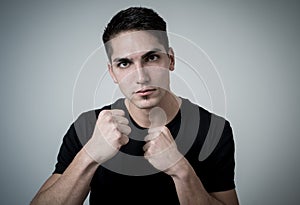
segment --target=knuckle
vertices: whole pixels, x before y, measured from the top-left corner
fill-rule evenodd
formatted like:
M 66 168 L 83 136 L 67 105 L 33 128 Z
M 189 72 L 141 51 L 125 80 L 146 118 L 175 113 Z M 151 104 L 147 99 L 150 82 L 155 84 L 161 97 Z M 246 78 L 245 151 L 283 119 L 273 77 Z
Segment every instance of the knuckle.
M 98 117 L 98 121 L 108 122 L 109 123 L 113 121 L 113 120 L 112 116 L 109 110 L 105 110 L 101 111 Z
M 107 122 L 112 123 L 114 122 L 114 119 L 112 115 L 107 115 L 106 118 Z
M 110 122 L 112 122 L 114 119 L 112 115 L 107 114 L 106 117 L 106 119 Z
M 114 109 L 110 111 L 115 115 L 122 116 L 126 115 L 125 114 L 125 112 L 123 110 L 119 109 Z
M 123 116 L 124 114 L 125 116 L 125 114 L 124 110 L 120 109 L 118 109 L 118 113 Z
M 119 141 L 121 139 L 122 135 L 118 130 L 115 134 L 116 137 Z
M 111 127 L 112 131 L 118 133 L 119 133 L 117 125 L 114 123 L 113 123 Z
M 111 112 L 108 110 L 102 110 L 99 114 L 99 118 L 101 116 L 105 116 L 109 114 Z
M 165 126 L 163 126 L 162 129 L 162 131 L 167 133 L 168 131 L 169 133 L 169 129 Z
M 156 140 L 152 140 L 150 143 L 151 146 L 154 147 L 158 144 L 157 143 Z

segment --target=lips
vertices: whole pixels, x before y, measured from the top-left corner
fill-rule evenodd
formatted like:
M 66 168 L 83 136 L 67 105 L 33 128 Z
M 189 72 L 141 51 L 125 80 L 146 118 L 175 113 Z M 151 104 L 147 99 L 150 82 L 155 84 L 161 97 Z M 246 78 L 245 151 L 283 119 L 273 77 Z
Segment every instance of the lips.
M 139 90 L 136 92 L 135 93 L 141 96 L 146 96 L 151 94 L 157 89 L 153 88 L 145 88 L 140 90 Z

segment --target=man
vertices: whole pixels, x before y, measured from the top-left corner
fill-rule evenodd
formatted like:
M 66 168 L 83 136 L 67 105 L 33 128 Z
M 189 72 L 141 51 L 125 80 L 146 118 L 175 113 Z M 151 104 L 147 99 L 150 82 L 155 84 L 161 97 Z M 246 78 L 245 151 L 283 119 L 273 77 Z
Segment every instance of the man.
M 184 99 L 173 94 L 170 89 L 169 72 L 175 69 L 175 58 L 173 50 L 169 47 L 165 21 L 151 9 L 138 7 L 131 7 L 116 14 L 107 26 L 103 35 L 103 40 L 109 60 L 108 66 L 109 72 L 114 82 L 118 84 L 125 97 L 103 108 L 83 113 L 71 126 L 65 136 L 59 153 L 55 171 L 40 189 L 32 201 L 32 204 L 82 204 L 90 191 L 90 204 L 97 204 L 238 204 L 234 181 L 234 145 L 232 133 L 229 123 L 222 118 L 216 116 Z M 213 149 L 205 159 L 199 160 L 208 138 L 218 139 Z M 218 132 L 220 126 L 222 130 Z

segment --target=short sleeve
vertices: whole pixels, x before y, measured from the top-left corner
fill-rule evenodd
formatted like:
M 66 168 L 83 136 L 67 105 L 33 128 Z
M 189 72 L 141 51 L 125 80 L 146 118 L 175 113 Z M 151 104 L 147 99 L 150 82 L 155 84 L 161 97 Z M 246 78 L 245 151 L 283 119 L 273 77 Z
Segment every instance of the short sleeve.
M 81 113 L 75 121 L 71 125 L 63 138 L 63 142 L 62 142 L 57 158 L 57 164 L 56 162 L 54 173 L 62 174 L 67 168 L 71 163 L 77 154 L 91 137 L 96 123 L 97 117 L 101 111 L 101 110 L 106 109 L 110 109 L 110 106 L 106 106 L 96 110 L 92 110 L 85 112 Z
M 234 156 L 235 150 L 232 129 L 229 122 L 226 120 L 222 134 L 222 135 L 216 147 L 209 157 L 201 163 L 200 169 L 203 176 L 201 180 L 204 186 L 208 192 L 216 192 L 229 190 L 235 188 L 234 176 L 235 174 L 235 161 Z
M 74 124 L 72 124 L 65 135 L 63 139 L 63 141 L 59 150 L 59 152 L 57 158 L 57 162 L 55 166 L 55 169 L 53 173 L 62 174 L 67 168 L 73 160 L 77 153 L 81 150 L 82 146 L 79 140 L 75 130 Z

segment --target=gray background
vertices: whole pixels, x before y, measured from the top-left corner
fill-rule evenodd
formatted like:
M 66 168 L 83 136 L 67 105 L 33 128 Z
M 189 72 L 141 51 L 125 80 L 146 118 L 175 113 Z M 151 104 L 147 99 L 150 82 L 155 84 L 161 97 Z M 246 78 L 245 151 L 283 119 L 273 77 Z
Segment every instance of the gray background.
M 63 136 L 70 124 L 80 111 L 95 107 L 99 107 L 110 101 L 110 95 L 102 92 L 99 102 L 78 106 L 72 110 L 72 96 L 74 84 L 79 71 L 87 56 L 101 44 L 100 38 L 105 25 L 117 10 L 134 5 L 150 6 L 160 13 L 168 23 L 169 31 L 186 37 L 194 42 L 207 52 L 216 66 L 222 79 L 226 93 L 227 107 L 226 118 L 232 123 L 236 144 L 236 182 L 238 194 L 241 204 L 295 204 L 299 197 L 299 128 L 300 109 L 298 108 L 300 96 L 298 79 L 300 75 L 300 48 L 299 44 L 300 28 L 300 4 L 296 1 L 218 1 L 166 1 L 162 2 L 138 1 L 58 1 L 0 1 L 0 39 L 1 53 L 0 64 L 1 68 L 0 83 L 1 142 L 0 155 L 1 164 L 0 179 L 1 188 L 0 204 L 28 204 L 31 199 L 44 181 L 53 171 L 57 153 Z M 81 98 L 86 98 L 83 91 Z

